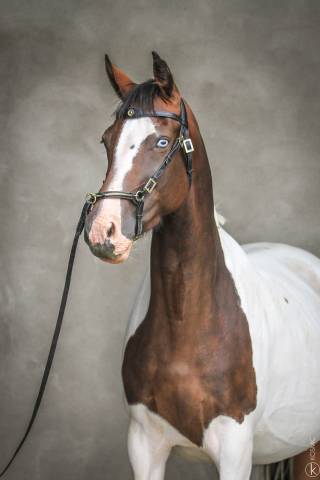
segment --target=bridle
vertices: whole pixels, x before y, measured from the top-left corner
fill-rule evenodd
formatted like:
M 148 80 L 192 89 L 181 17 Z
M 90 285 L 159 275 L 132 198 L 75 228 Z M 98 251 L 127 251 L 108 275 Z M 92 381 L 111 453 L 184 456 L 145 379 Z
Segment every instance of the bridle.
M 160 166 L 148 179 L 144 184 L 142 188 L 134 192 L 116 191 L 109 191 L 87 194 L 86 201 L 92 206 L 99 200 L 105 198 L 113 198 L 124 199 L 132 202 L 136 208 L 136 220 L 134 241 L 142 235 L 143 227 L 142 223 L 145 198 L 147 195 L 151 194 L 157 185 L 160 178 L 171 161 L 176 152 L 181 148 L 183 150 L 186 169 L 190 185 L 192 180 L 192 153 L 194 149 L 192 142 L 189 136 L 188 122 L 186 108 L 183 99 L 180 100 L 180 115 L 170 112 L 162 111 L 158 111 L 147 113 L 140 109 L 132 107 L 128 108 L 126 115 L 126 119 L 135 119 L 145 117 L 167 118 L 172 119 L 180 123 L 180 129 L 179 134 L 172 146 L 170 150 L 165 156 Z

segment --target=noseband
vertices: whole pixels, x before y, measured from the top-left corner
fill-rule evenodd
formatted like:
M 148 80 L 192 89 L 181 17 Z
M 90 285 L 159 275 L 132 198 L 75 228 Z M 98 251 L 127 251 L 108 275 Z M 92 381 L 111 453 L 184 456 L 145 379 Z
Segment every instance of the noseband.
M 175 153 L 181 148 L 184 154 L 185 164 L 190 185 L 192 180 L 192 153 L 194 150 L 192 142 L 189 136 L 188 122 L 186 109 L 184 101 L 181 98 L 180 107 L 180 116 L 174 113 L 162 111 L 158 111 L 151 113 L 146 113 L 139 109 L 131 107 L 127 110 L 126 115 L 127 119 L 134 119 L 144 117 L 150 117 L 167 118 L 172 119 L 180 123 L 180 131 L 178 136 L 169 151 L 164 158 L 160 166 L 154 173 L 145 183 L 143 187 L 135 192 L 115 191 L 110 191 L 94 193 L 88 193 L 86 199 L 88 204 L 94 205 L 99 200 L 103 198 L 115 198 L 129 200 L 135 205 L 136 211 L 135 240 L 142 235 L 143 227 L 142 223 L 144 204 L 146 195 L 151 194 L 154 189 L 157 185 L 160 178 L 166 168 L 170 163 Z

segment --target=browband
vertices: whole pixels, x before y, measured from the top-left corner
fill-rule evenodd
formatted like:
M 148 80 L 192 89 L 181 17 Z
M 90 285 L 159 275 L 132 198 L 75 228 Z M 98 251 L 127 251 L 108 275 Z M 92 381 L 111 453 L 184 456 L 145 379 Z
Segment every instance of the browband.
M 148 113 L 143 111 L 142 109 L 134 108 L 135 107 L 131 107 L 126 111 L 126 116 L 130 119 L 146 117 L 152 117 L 167 118 L 172 119 L 179 122 L 180 124 L 185 126 L 186 128 L 185 120 L 182 119 L 182 116 L 171 112 L 161 111 L 156 111 Z

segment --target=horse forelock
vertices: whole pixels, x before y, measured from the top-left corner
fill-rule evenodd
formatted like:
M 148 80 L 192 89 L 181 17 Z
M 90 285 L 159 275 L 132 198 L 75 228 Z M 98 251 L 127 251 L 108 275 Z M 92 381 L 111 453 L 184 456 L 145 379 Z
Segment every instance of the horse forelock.
M 124 98 L 122 102 L 117 109 L 115 113 L 116 117 L 119 119 L 127 118 L 127 110 L 131 107 L 135 107 L 141 109 L 147 113 L 154 113 L 154 103 L 156 98 L 160 98 L 162 102 L 167 103 L 169 100 L 163 93 L 160 87 L 152 78 L 140 84 L 137 84 Z
M 180 97 L 177 93 L 177 90 L 171 97 L 167 97 L 157 82 L 153 79 L 150 79 L 142 83 L 135 85 L 129 93 L 123 98 L 122 102 L 115 111 L 116 119 L 122 119 L 127 118 L 127 112 L 130 107 L 138 108 L 142 110 L 146 113 L 153 113 L 157 110 L 164 110 L 179 114 L 180 112 Z

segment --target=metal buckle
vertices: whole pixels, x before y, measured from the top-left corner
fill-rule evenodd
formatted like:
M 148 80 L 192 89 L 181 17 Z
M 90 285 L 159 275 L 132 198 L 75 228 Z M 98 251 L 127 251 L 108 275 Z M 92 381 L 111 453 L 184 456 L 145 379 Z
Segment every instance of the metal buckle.
M 144 199 L 144 191 L 142 190 L 138 190 L 134 195 L 137 202 L 142 202 Z
M 157 184 L 157 183 L 151 176 L 144 187 L 144 190 L 150 194 L 154 189 Z
M 182 142 L 185 153 L 190 153 L 194 151 L 194 149 L 192 141 L 190 138 L 186 138 L 188 139 L 184 139 L 183 142 Z
M 91 204 L 94 205 L 96 203 L 97 199 L 97 195 L 94 193 L 87 193 L 86 196 L 86 201 Z

